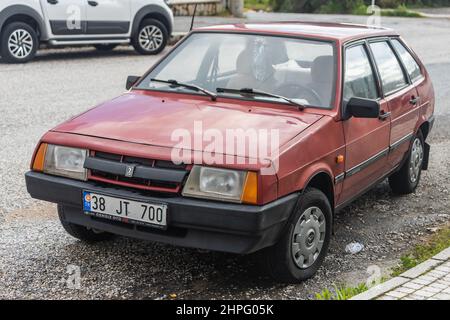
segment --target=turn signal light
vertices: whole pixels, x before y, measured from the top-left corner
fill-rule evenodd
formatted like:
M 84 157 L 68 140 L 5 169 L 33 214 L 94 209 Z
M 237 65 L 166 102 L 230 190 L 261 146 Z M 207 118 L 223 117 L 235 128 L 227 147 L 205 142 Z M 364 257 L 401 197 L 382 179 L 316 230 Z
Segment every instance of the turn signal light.
M 45 157 L 47 149 L 47 145 L 46 143 L 42 143 L 39 147 L 39 148 L 35 156 L 32 169 L 35 171 L 38 171 L 43 172 L 44 168 Z
M 242 195 L 241 200 L 244 203 L 253 204 L 257 204 L 258 188 L 258 177 L 256 172 L 248 172 L 246 178 Z

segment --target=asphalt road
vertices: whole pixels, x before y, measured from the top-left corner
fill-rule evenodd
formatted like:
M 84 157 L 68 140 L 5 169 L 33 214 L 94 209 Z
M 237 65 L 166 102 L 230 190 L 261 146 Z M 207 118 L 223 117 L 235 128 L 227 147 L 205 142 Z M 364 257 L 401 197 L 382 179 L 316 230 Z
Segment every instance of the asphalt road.
M 335 234 L 328 257 L 315 278 L 298 285 L 282 285 L 274 283 L 259 272 L 255 256 L 236 256 L 222 253 L 208 252 L 122 238 L 96 245 L 86 245 L 65 234 L 57 219 L 54 205 L 30 199 L 25 189 L 23 175 L 27 170 L 35 144 L 44 132 L 64 120 L 123 92 L 127 75 L 141 75 L 160 57 L 143 57 L 126 47 L 121 47 L 110 53 L 99 53 L 90 48 L 41 51 L 34 61 L 25 65 L 12 65 L 0 64 L 0 187 L 0 298 L 137 298 L 164 299 L 175 293 L 178 298 L 282 298 L 286 299 L 311 298 L 313 293 L 340 283 L 359 283 L 369 276 L 366 272 L 368 265 L 378 265 L 383 272 L 396 263 L 401 253 L 439 226 L 450 221 L 450 163 L 450 106 L 447 98 L 450 93 L 450 38 L 448 34 L 450 19 L 429 19 L 383 18 L 383 25 L 396 28 L 421 56 L 433 79 L 437 96 L 437 123 L 431 138 L 432 147 L 431 168 L 424 174 L 420 187 L 415 194 L 403 197 L 394 197 L 385 182 L 338 214 Z M 365 17 L 301 15 L 249 14 L 250 20 L 320 20 L 364 23 Z M 66 282 L 72 265 L 80 267 L 81 281 L 79 289 L 69 288 Z M 351 241 L 362 242 L 366 248 L 356 255 L 346 254 L 344 248 Z M 198 17 L 197 25 L 223 23 L 233 19 Z M 177 21 L 176 31 L 186 30 L 190 19 L 180 17 Z

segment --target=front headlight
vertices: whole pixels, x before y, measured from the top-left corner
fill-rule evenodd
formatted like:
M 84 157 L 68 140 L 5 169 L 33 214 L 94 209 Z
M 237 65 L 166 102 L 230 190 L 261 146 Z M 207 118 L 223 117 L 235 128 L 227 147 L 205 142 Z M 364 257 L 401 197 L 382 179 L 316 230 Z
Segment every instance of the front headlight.
M 208 167 L 194 166 L 190 173 L 187 181 L 182 192 L 183 196 L 187 196 L 236 202 L 257 203 L 257 188 L 256 173 L 252 172 L 224 169 L 214 168 Z
M 87 180 L 87 171 L 84 167 L 84 163 L 87 155 L 87 150 L 83 149 L 54 145 L 50 145 L 42 144 L 39 149 L 34 162 L 33 169 L 39 169 L 39 161 L 42 167 L 40 171 L 49 174 L 67 177 L 80 180 Z M 43 149 L 44 154 L 41 153 L 41 149 Z

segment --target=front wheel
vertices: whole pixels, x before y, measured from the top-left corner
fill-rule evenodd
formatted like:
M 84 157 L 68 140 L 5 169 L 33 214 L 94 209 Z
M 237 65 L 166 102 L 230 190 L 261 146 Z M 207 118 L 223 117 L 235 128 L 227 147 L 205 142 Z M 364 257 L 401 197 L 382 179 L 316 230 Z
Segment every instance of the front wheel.
M 411 147 L 410 146 L 408 157 L 405 162 L 400 169 L 400 170 L 393 174 L 389 178 L 389 183 L 391 188 L 394 193 L 401 194 L 408 194 L 414 192 L 418 185 L 420 180 L 423 164 L 425 151 L 424 144 L 424 139 L 421 131 L 419 130 L 413 140 Z
M 298 205 L 286 228 L 286 229 L 278 243 L 271 247 L 264 249 L 263 256 L 264 263 L 269 273 L 275 280 L 283 282 L 292 283 L 303 281 L 312 277 L 317 271 L 322 263 L 327 252 L 329 243 L 331 236 L 332 210 L 329 202 L 324 193 L 314 188 L 308 188 L 302 195 Z
M 141 24 L 136 35 L 134 35 L 132 42 L 133 46 L 137 52 L 141 54 L 148 55 L 152 55 L 160 53 L 165 47 L 168 41 L 169 36 L 166 27 L 160 21 L 153 19 L 145 19 Z
M 35 30 L 29 25 L 23 22 L 14 22 L 7 25 L 2 32 L 0 42 L 0 53 L 4 61 L 8 63 L 24 63 L 33 59 L 39 45 L 39 41 Z

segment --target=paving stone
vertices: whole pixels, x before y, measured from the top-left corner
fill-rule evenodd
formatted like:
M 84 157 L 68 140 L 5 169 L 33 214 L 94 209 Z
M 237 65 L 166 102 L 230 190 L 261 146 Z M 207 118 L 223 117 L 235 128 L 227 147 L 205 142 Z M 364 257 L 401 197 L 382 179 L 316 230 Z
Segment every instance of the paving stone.
M 432 297 L 434 301 L 435 300 L 450 300 L 450 294 L 443 293 L 439 293 L 437 294 Z
M 442 271 L 439 271 L 435 269 L 426 274 L 437 278 L 441 278 L 447 275 L 447 273 Z
M 431 284 L 430 287 L 432 287 L 442 290 L 446 289 L 448 286 L 438 282 L 435 282 Z
M 415 295 L 422 296 L 425 298 L 427 298 L 433 296 L 435 293 L 427 291 L 423 289 L 420 290 L 415 292 Z
M 424 296 L 422 296 L 414 294 L 415 295 L 408 296 L 410 297 L 414 300 L 424 300 L 427 298 Z
M 397 298 L 392 296 L 391 296 L 386 295 L 382 296 L 376 299 L 379 300 L 397 300 Z
M 447 273 L 447 274 L 450 273 L 450 267 L 442 266 L 440 266 L 436 268 L 437 271 L 441 271 Z
M 397 291 L 398 290 L 395 290 L 391 291 L 387 293 L 386 294 L 386 295 L 391 296 L 395 298 L 399 298 L 399 299 L 404 297 L 408 295 L 408 293 Z
M 429 259 L 413 268 L 401 274 L 401 277 L 412 278 L 410 279 L 416 278 L 442 263 L 443 262 L 439 260 Z
M 437 280 L 437 277 L 430 276 L 428 272 L 427 274 L 419 277 L 417 279 L 426 281 L 433 282 Z
M 416 291 L 416 289 L 405 287 L 407 286 L 404 286 L 400 287 L 394 290 L 405 293 L 410 294 Z
M 434 293 L 435 294 L 439 292 L 443 291 L 443 289 L 433 287 L 432 285 L 428 286 L 427 286 L 421 289 L 422 290 L 423 290 Z
M 425 280 L 417 278 L 418 279 L 413 279 L 412 282 L 413 283 L 419 284 L 425 286 L 431 283 L 433 281 L 427 280 Z
M 433 257 L 433 259 L 447 261 L 445 260 L 450 260 L 450 247 L 442 251 Z M 449 261 L 448 263 L 450 264 Z
M 420 289 L 425 285 L 414 283 L 410 281 L 410 282 L 405 283 L 403 286 L 403 287 L 410 288 L 416 290 Z

